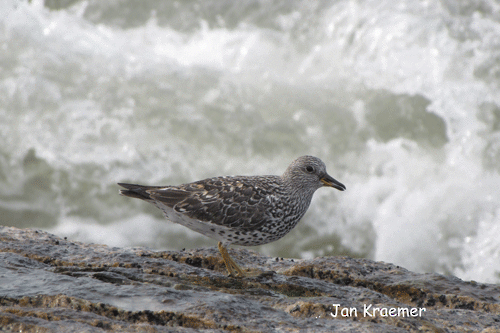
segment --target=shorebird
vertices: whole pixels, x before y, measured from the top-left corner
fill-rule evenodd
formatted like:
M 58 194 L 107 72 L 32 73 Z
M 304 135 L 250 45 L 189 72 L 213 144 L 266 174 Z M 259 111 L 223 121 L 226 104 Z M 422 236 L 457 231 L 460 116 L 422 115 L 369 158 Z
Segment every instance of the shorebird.
M 321 187 L 328 186 L 344 192 L 346 187 L 327 173 L 325 164 L 318 157 L 302 156 L 293 161 L 281 176 L 272 175 L 260 176 L 227 176 L 211 178 L 176 186 L 150 186 L 121 183 L 117 184 L 126 189 L 119 190 L 121 195 L 144 200 L 161 209 L 168 220 L 185 226 L 193 230 L 218 241 L 218 247 L 230 276 L 243 277 L 245 273 L 228 254 L 227 246 L 232 245 L 255 246 L 275 241 L 281 238 L 294 228 L 307 211 L 314 193 Z

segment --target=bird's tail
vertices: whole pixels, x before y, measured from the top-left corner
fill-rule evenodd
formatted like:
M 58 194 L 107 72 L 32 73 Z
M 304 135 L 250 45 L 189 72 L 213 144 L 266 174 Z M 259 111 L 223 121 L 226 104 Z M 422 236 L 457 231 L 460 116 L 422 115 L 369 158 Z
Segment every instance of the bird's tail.
M 119 194 L 125 196 L 129 197 L 136 198 L 150 202 L 152 202 L 153 201 L 150 195 L 147 191 L 148 190 L 156 188 L 155 186 L 148 186 L 133 184 L 122 183 L 118 183 L 118 185 L 126 189 L 119 190 Z

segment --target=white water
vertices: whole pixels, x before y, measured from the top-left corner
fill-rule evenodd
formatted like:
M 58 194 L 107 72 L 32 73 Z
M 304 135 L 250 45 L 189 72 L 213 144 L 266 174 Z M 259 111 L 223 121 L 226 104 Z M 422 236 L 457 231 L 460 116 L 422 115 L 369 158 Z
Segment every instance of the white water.
M 500 94 L 499 85 L 500 7 L 493 1 L 344 1 L 328 2 L 295 1 L 266 3 L 209 1 L 189 2 L 123 2 L 76 1 L 72 6 L 52 10 L 40 2 L 2 1 L 0 12 L 0 224 L 41 228 L 75 239 L 112 245 L 179 249 L 183 247 L 212 246 L 214 242 L 164 220 L 159 211 L 145 203 L 118 196 L 116 181 L 150 184 L 175 184 L 223 174 L 280 174 L 295 157 L 309 153 L 324 159 L 330 174 L 347 186 L 347 192 L 319 189 L 307 215 L 291 235 L 257 250 L 269 255 L 301 257 L 347 254 L 391 262 L 419 272 L 439 272 L 484 282 L 500 281 Z

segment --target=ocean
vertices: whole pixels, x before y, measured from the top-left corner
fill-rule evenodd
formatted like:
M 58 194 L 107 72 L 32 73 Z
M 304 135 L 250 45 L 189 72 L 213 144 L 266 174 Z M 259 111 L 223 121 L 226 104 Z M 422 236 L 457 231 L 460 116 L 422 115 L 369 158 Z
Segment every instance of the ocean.
M 316 256 L 347 255 L 394 263 L 414 271 L 450 274 L 467 280 L 500 283 L 500 4 L 492 0 L 445 1 L 430 0 L 332 1 L 291 0 L 257 1 L 157 1 L 39 0 L 25 1 L 3 0 L 0 4 L 0 225 L 42 229 L 74 240 L 124 247 L 144 246 L 155 249 L 180 249 L 216 245 L 215 241 L 167 221 L 158 209 L 144 202 L 119 196 L 117 182 L 157 185 L 173 185 L 221 175 L 281 174 L 292 160 L 304 154 L 322 158 L 330 175 L 347 186 L 345 193 L 326 188 L 317 191 L 307 215 L 289 235 L 276 242 L 253 249 L 273 257 L 311 258 Z

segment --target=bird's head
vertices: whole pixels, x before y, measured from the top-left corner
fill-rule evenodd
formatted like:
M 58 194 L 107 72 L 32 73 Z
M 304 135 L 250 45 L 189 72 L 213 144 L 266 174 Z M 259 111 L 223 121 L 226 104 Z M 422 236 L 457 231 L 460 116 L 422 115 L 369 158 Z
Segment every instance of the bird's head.
M 346 188 L 343 184 L 336 180 L 327 173 L 325 164 L 317 157 L 309 156 L 302 156 L 293 161 L 286 170 L 282 177 L 285 181 L 294 183 L 294 185 L 305 189 L 314 191 L 320 187 L 327 186 L 335 188 L 343 192 Z

